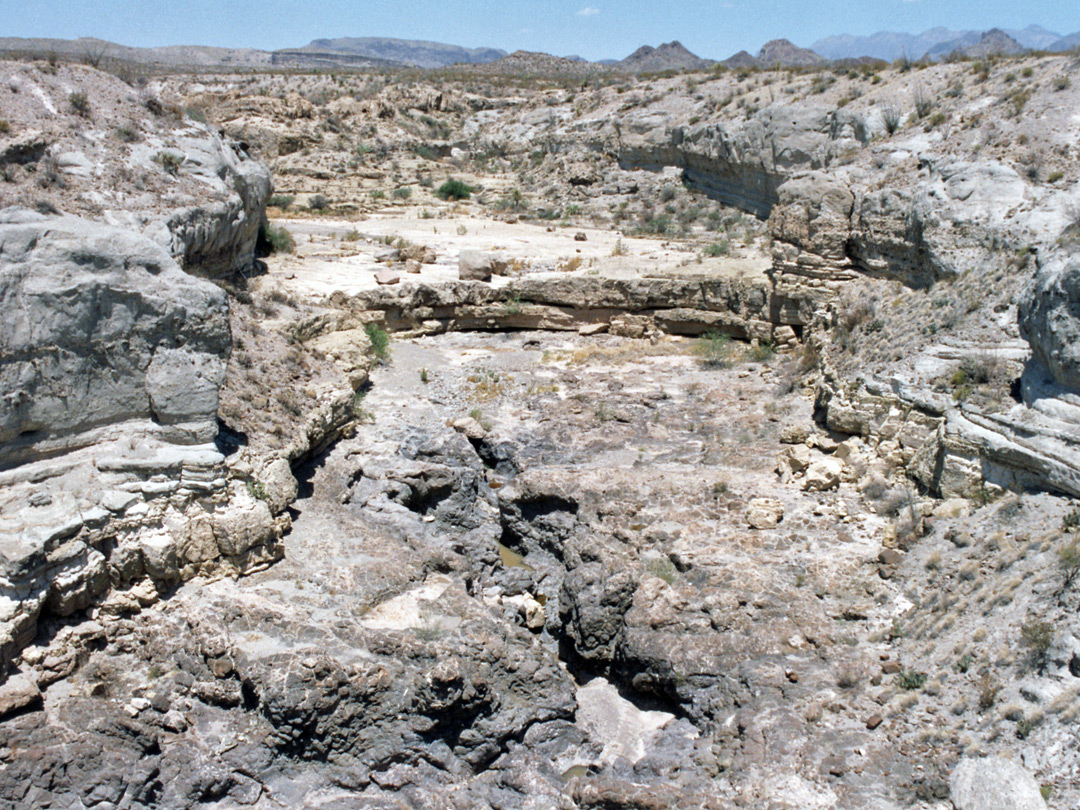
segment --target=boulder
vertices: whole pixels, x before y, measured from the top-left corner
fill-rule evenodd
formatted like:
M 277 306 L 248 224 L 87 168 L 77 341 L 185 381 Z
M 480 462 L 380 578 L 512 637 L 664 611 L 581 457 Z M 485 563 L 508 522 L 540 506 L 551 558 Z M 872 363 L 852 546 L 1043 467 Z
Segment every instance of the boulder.
M 962 759 L 953 771 L 950 781 L 952 803 L 957 810 L 1045 810 L 1046 805 L 1041 795 L 1039 784 L 1023 767 L 1009 760 L 998 757 L 988 757 L 984 759 L 968 758 Z
M 811 462 L 811 452 L 809 447 L 804 444 L 789 445 L 778 454 L 777 465 L 777 470 L 782 476 L 788 473 L 801 473 L 809 467 Z
M 464 280 L 490 282 L 494 271 L 493 266 L 493 258 L 491 254 L 475 250 L 462 250 L 459 256 L 459 279 Z
M 747 523 L 753 529 L 767 529 L 774 528 L 782 521 L 784 514 L 784 506 L 779 500 L 771 498 L 754 498 L 749 501 L 746 516 Z
M 835 489 L 839 486 L 843 469 L 842 463 L 837 459 L 830 457 L 816 460 L 808 467 L 802 485 L 803 491 L 823 491 Z
M 400 283 L 401 276 L 399 272 L 389 269 L 378 270 L 374 275 L 374 278 L 377 284 L 382 285 L 391 285 Z

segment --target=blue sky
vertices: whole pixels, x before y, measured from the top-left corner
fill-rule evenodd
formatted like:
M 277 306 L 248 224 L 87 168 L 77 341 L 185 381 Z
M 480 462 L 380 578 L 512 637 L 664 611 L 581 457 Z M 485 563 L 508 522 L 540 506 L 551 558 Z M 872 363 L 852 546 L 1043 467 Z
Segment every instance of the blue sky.
M 590 59 L 621 58 L 643 44 L 657 45 L 676 38 L 701 57 L 724 58 L 743 48 L 754 53 L 769 39 L 785 37 L 802 46 L 835 33 L 869 34 L 882 29 L 916 33 L 939 24 L 953 29 L 1020 28 L 1035 23 L 1063 34 L 1080 30 L 1080 0 L 1044 0 L 1030 5 L 1003 0 L 741 0 L 700 0 L 696 2 L 665 2 L 661 0 L 387 0 L 377 2 L 298 0 L 175 0 L 160 4 L 136 0 L 0 0 L 0 36 L 76 38 L 91 35 L 133 46 L 193 44 L 272 49 L 302 45 L 317 37 L 380 36 L 431 40 L 474 47 L 485 46 L 543 51 L 560 55 L 578 54 Z

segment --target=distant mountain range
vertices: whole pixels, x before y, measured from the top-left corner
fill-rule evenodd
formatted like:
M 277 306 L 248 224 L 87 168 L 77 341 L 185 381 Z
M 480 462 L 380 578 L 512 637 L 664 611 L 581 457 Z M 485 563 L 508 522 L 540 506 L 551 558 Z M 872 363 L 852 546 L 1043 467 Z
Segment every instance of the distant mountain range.
M 274 51 L 196 46 L 137 48 L 91 38 L 71 40 L 49 39 L 0 38 L 0 54 L 57 54 L 68 59 L 96 61 L 106 58 L 171 67 L 187 66 L 229 68 L 277 65 L 316 68 L 442 68 L 454 65 L 483 65 L 498 62 L 507 70 L 516 65 L 539 65 L 537 53 L 516 52 L 510 60 L 506 51 L 493 47 L 469 48 L 437 42 L 375 37 L 319 38 L 302 47 Z M 783 38 L 767 42 L 755 56 L 743 50 L 720 63 L 727 67 L 805 67 L 832 61 L 876 59 L 891 61 L 904 57 L 942 59 L 954 53 L 977 57 L 993 53 L 1014 54 L 1026 50 L 1067 51 L 1080 46 L 1080 31 L 1065 36 L 1033 24 L 1024 29 L 954 30 L 938 26 L 918 34 L 882 31 L 869 36 L 839 35 L 821 39 L 804 49 Z M 656 47 L 644 45 L 622 60 L 606 59 L 591 64 L 579 56 L 554 57 L 561 70 L 574 63 L 637 73 L 706 69 L 717 62 L 694 54 L 676 40 Z
M 811 44 L 810 49 L 828 59 L 835 60 L 868 56 L 890 61 L 905 57 L 919 59 L 927 55 L 933 58 L 940 58 L 955 51 L 976 46 L 987 32 L 967 30 L 955 31 L 942 27 L 936 27 L 918 34 L 882 31 L 869 36 L 839 35 L 827 37 Z M 1056 51 L 1068 50 L 1080 43 L 1080 32 L 1065 37 L 1035 24 L 1023 29 L 990 29 L 1003 33 L 1025 49 Z
M 53 53 L 69 59 L 82 60 L 118 59 L 133 62 L 147 64 L 202 66 L 262 66 L 271 64 L 271 53 L 254 49 L 180 45 L 151 48 L 130 47 L 94 38 L 65 39 L 0 37 L 0 53 L 49 55 Z
M 493 62 L 507 56 L 507 51 L 494 48 L 468 48 L 435 42 L 372 37 L 357 38 L 316 39 L 303 48 L 274 52 L 280 54 L 320 54 L 337 53 L 357 56 L 387 64 L 404 65 L 425 68 L 438 68 L 456 64 L 471 64 Z
M 656 72 L 687 69 L 692 70 L 704 69 L 715 63 L 711 60 L 702 59 L 688 50 L 678 41 L 672 41 L 655 48 L 647 45 L 640 47 L 629 56 L 613 65 L 616 69 L 635 73 Z

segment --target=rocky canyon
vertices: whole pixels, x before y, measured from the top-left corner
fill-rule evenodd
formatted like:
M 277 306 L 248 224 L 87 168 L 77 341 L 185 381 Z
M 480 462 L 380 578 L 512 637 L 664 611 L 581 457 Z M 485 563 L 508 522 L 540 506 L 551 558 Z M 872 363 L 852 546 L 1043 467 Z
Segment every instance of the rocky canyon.
M 498 61 L 433 69 L 258 66 L 155 69 L 132 62 L 93 66 L 37 56 L 0 62 L 0 806 L 15 808 L 623 809 L 698 808 L 979 810 L 1076 807 L 1080 800 L 1080 504 L 1080 61 L 1074 53 L 774 68 L 705 65 L 635 74 L 519 51 Z

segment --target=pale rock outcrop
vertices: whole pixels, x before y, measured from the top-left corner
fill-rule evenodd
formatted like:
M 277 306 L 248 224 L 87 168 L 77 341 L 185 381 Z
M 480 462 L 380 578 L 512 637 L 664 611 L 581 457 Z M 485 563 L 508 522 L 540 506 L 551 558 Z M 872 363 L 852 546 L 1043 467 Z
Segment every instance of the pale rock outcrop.
M 952 804 L 958 810 L 1045 810 L 1046 804 L 1041 795 L 1038 783 L 1023 767 L 1010 760 L 999 757 L 988 757 L 984 759 L 963 758 L 953 771 L 950 782 Z

